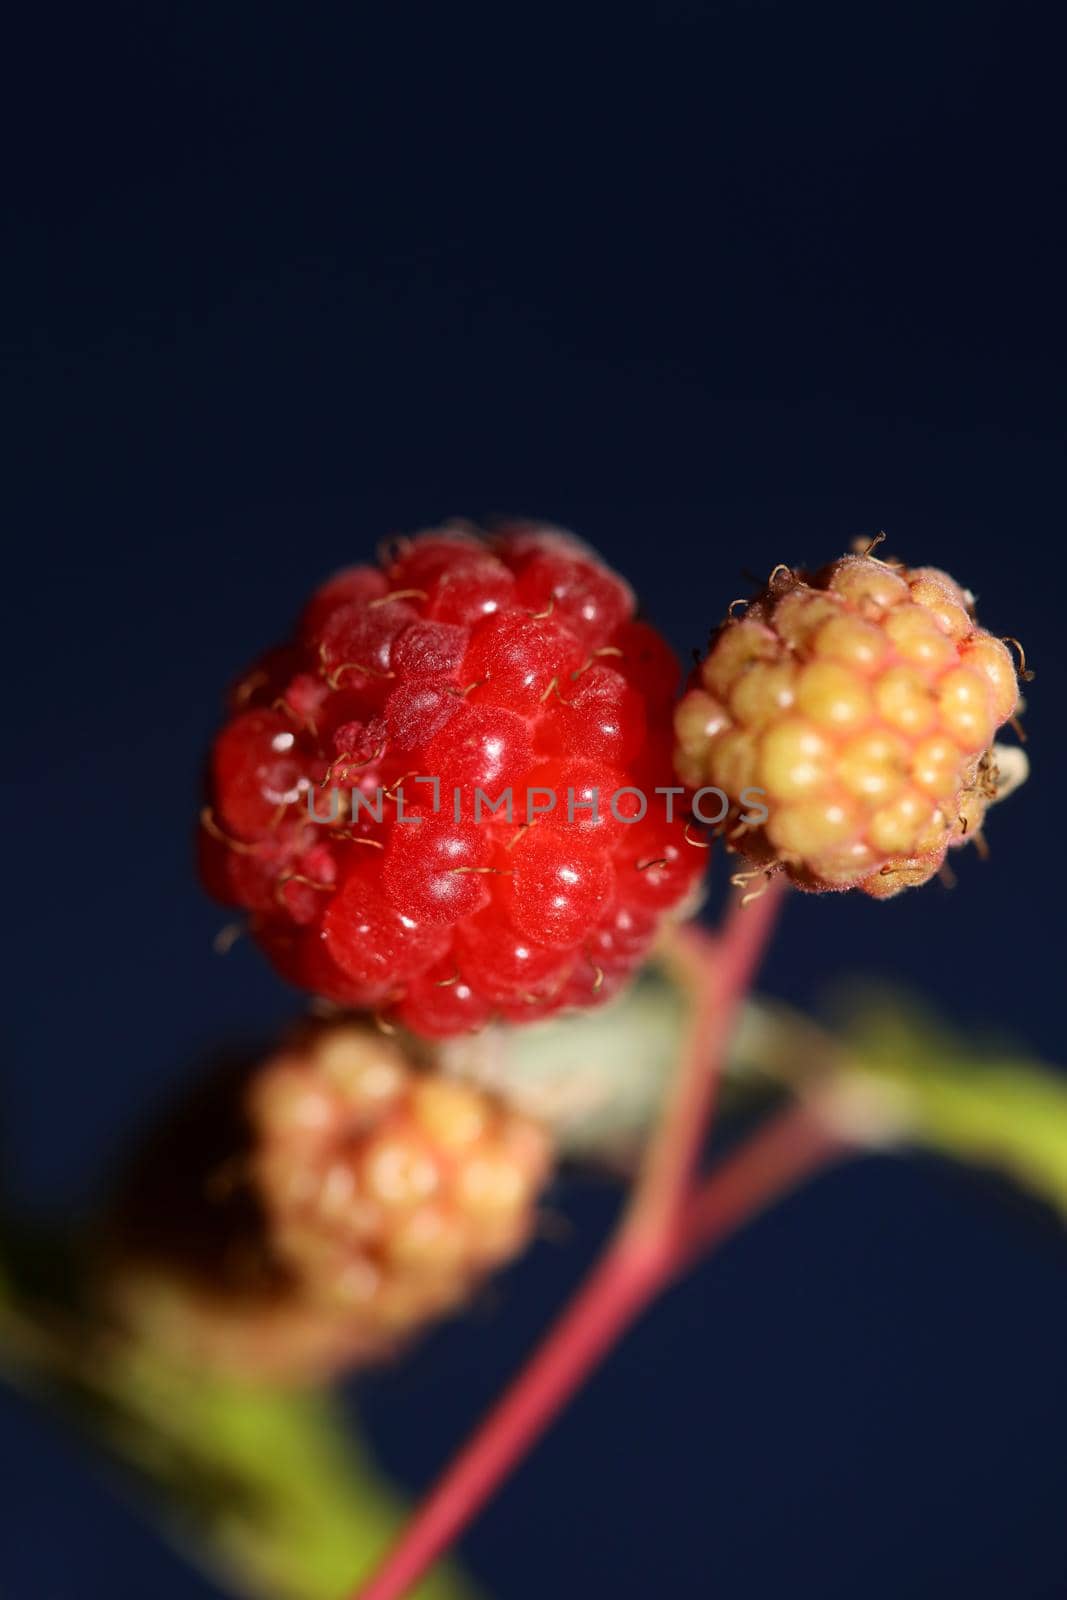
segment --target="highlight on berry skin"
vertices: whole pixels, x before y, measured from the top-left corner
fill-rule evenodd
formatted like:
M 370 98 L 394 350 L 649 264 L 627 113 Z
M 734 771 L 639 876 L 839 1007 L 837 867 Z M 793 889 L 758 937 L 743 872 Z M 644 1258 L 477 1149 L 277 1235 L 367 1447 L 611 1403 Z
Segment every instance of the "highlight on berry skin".
M 199 841 L 202 878 L 217 899 L 247 910 L 253 936 L 283 976 L 304 990 L 432 1038 L 467 1033 L 498 1017 L 516 1024 L 609 1000 L 641 966 L 666 918 L 688 905 L 709 853 L 687 812 L 673 767 L 672 715 L 680 672 L 667 643 L 636 611 L 630 586 L 574 537 L 541 525 L 514 522 L 486 535 L 464 523 L 396 540 L 376 564 L 349 567 L 312 593 L 290 638 L 251 666 L 239 682 L 213 749 Z
M 419 1060 L 364 1020 L 300 1025 L 267 1059 L 209 1076 L 143 1147 L 119 1191 L 108 1231 L 106 1294 L 113 1316 L 186 1364 L 276 1383 L 306 1382 L 379 1361 L 439 1318 L 462 1307 L 485 1275 L 518 1255 L 532 1236 L 538 1196 L 553 1167 L 552 1142 L 540 1124 L 476 1085 L 453 1080 L 431 1059 Z
M 779 565 L 758 595 L 720 625 L 675 714 L 678 778 L 693 788 L 716 785 L 732 802 L 722 828 L 730 846 L 752 863 L 752 877 L 783 870 L 797 887 L 812 891 L 856 889 L 886 899 L 943 871 L 948 850 L 973 842 L 983 850 L 986 809 L 1026 774 L 1021 750 L 996 746 L 995 735 L 1019 708 L 1018 674 L 1013 650 L 978 624 L 971 594 L 943 571 L 876 558 L 869 547 L 810 574 Z M 752 785 L 764 791 L 765 816 L 744 815 L 743 792 Z

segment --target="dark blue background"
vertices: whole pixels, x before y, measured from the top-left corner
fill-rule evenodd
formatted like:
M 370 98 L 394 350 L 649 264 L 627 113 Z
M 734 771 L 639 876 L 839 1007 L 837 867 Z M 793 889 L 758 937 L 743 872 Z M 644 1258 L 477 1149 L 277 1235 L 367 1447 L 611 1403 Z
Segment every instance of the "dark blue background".
M 833 557 L 858 533 L 887 528 L 893 552 L 945 566 L 978 592 L 986 625 L 1023 638 L 1039 671 L 1027 720 L 1037 776 L 990 824 L 991 862 L 962 858 L 954 894 L 935 886 L 881 907 L 854 897 L 792 903 L 766 986 L 803 1003 L 846 971 L 870 970 L 923 987 L 960 1021 L 1013 1034 L 1062 1061 L 1064 737 L 1062 276 L 1054 8 L 1022 4 L 650 4 L 637 8 L 288 5 L 41 7 L 5 52 L 4 321 L 8 404 L 0 492 L 8 540 L 3 713 L 15 782 L 3 871 L 10 940 L 4 1088 L 10 1182 L 24 1201 L 74 1215 L 120 1145 L 209 1047 L 290 1017 L 298 1003 L 245 948 L 211 953 L 224 914 L 200 897 L 189 867 L 199 762 L 230 674 L 282 633 L 311 583 L 389 534 L 456 513 L 531 512 L 575 527 L 627 572 L 682 652 L 698 644 L 751 571 Z M 927 1600 L 1067 1595 L 1063 1515 L 1067 1250 L 1049 1218 L 970 1175 L 885 1161 L 833 1175 L 737 1240 L 645 1321 L 466 1540 L 470 1567 L 497 1596 L 695 1594 L 719 1600 Z M 216 1592 L 132 1518 L 61 1431 L 4 1397 L 0 1585 L 6 1600 L 193 1600 Z M 610 1197 L 593 1185 L 561 1196 L 578 1223 L 571 1244 L 541 1245 L 485 1308 L 357 1392 L 384 1463 L 412 1491 L 427 1482 L 576 1278 L 609 1217 Z

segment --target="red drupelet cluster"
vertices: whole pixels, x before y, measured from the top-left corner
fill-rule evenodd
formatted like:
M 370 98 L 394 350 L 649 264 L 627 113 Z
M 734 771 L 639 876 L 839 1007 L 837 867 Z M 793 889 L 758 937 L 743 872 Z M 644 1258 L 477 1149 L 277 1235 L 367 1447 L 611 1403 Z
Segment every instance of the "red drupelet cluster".
M 266 655 L 235 690 L 230 718 L 216 739 L 201 837 L 203 881 L 218 899 L 248 908 L 255 937 L 290 982 L 344 1005 L 374 1009 L 424 1035 L 445 1036 L 478 1028 L 494 1014 L 518 1022 L 607 999 L 643 961 L 663 917 L 686 900 L 706 863 L 706 848 L 694 836 L 672 766 L 672 710 L 679 670 L 657 631 L 635 619 L 631 589 L 583 545 L 555 529 L 514 523 L 491 539 L 453 525 L 396 542 L 380 564 L 344 570 L 313 594 L 291 643 Z

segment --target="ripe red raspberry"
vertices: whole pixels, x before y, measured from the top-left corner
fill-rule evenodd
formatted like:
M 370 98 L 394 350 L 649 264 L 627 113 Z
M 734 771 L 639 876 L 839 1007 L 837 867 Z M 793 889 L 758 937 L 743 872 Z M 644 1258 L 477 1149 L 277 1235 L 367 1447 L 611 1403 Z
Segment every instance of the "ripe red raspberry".
M 202 875 L 216 897 L 250 910 L 254 934 L 287 979 L 343 1005 L 378 1010 L 422 1034 L 440 1036 L 474 1030 L 495 1014 L 519 1022 L 609 998 L 642 962 L 662 917 L 683 903 L 707 861 L 706 850 L 693 840 L 679 796 L 661 794 L 673 784 L 670 722 L 678 673 L 670 650 L 652 628 L 634 619 L 630 588 L 573 537 L 538 525 L 512 524 L 490 539 L 455 526 L 400 540 L 379 567 L 356 567 L 329 580 L 307 605 L 294 641 L 262 658 L 236 691 L 230 720 L 216 739 L 201 845 Z M 512 807 L 490 809 L 508 791 Z
M 740 620 L 732 617 L 719 629 L 676 714 L 676 770 L 687 785 L 718 787 L 733 803 L 726 827 L 731 842 L 758 867 L 781 865 L 796 884 L 807 890 L 859 888 L 879 899 L 929 879 L 942 865 L 948 848 L 980 835 L 985 810 L 999 788 L 993 734 L 1016 710 L 1018 694 L 1014 662 L 1005 644 L 976 625 L 972 598 L 943 572 L 880 561 L 868 554 L 844 557 L 812 576 L 780 567 Z

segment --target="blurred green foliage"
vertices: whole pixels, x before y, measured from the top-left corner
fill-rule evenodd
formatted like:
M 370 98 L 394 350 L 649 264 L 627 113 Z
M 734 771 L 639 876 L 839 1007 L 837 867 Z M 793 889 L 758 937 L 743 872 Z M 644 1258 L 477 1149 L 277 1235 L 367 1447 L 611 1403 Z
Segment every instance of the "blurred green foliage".
M 865 1073 L 899 1092 L 895 1113 L 903 1119 L 905 1133 L 913 1141 L 954 1159 L 994 1168 L 1043 1199 L 1067 1218 L 1067 1074 L 1030 1058 L 1022 1048 L 976 1040 L 956 1033 L 912 998 L 873 991 L 850 1004 L 842 1035 L 852 1070 Z
M 56 1313 L 56 1307 L 18 1301 L 8 1286 L 0 1305 L 0 1362 L 11 1380 L 72 1416 L 105 1452 L 120 1486 L 152 1513 L 174 1542 L 234 1593 L 265 1600 L 339 1600 L 368 1571 L 404 1521 L 404 1507 L 366 1457 L 333 1396 L 326 1390 L 275 1389 L 242 1383 L 175 1365 L 155 1351 Z M 450 1567 L 440 1565 L 415 1591 L 420 1600 L 471 1600 L 473 1592 Z
M 272 1391 L 174 1371 L 143 1353 L 114 1375 L 124 1407 L 137 1424 L 124 1453 L 134 1460 L 145 1443 L 149 1454 L 141 1463 L 155 1482 L 168 1485 L 176 1532 L 208 1550 L 210 1563 L 239 1592 L 281 1600 L 337 1600 L 366 1572 L 403 1521 L 402 1507 L 363 1454 L 328 1393 Z M 438 1568 L 416 1591 L 421 1600 L 461 1600 L 472 1593 L 446 1568 Z
M 0 1263 L 0 1358 L 10 1377 L 76 1415 L 118 1464 L 134 1497 L 149 1500 L 171 1535 L 234 1591 L 263 1600 L 335 1600 L 367 1572 L 402 1520 L 402 1508 L 362 1451 L 327 1390 L 269 1390 L 178 1367 L 156 1350 L 93 1324 L 74 1295 L 62 1304 L 21 1283 L 16 1250 L 7 1277 Z M 907 996 L 853 986 L 845 1011 L 830 1028 L 770 999 L 749 1001 L 734 1043 L 722 1114 L 757 1110 L 762 1099 L 794 1094 L 860 1148 L 919 1148 L 996 1170 L 1067 1216 L 1067 1076 L 1012 1046 L 968 1039 Z M 552 1126 L 564 1157 L 624 1168 L 632 1163 L 663 1096 L 685 1032 L 688 996 L 664 965 L 650 968 L 626 995 L 602 1008 L 509 1033 L 498 1028 L 445 1049 L 444 1069 L 499 1090 Z M 417 1591 L 422 1600 L 464 1600 L 471 1592 L 453 1570 L 438 1568 Z M 70 1241 L 54 1240 L 56 1261 L 70 1260 Z M 31 1253 L 40 1260 L 48 1245 L 38 1239 Z

